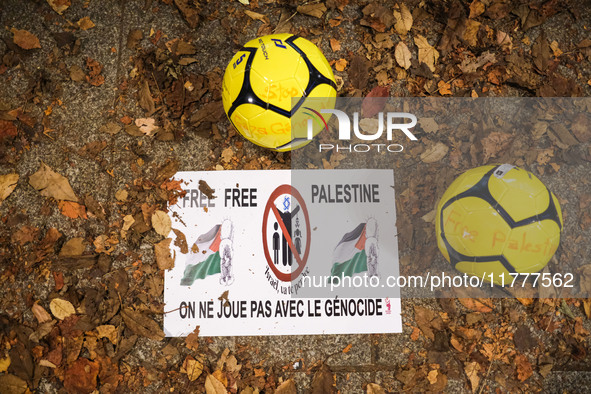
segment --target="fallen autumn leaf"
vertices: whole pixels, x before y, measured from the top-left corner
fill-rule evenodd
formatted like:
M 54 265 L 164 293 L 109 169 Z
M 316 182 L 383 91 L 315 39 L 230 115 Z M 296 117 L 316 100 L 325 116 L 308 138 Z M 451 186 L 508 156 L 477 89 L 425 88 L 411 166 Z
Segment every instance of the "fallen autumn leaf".
M 165 237 L 167 237 L 171 230 L 172 223 L 169 215 L 164 212 L 160 210 L 156 210 L 151 217 L 151 222 L 154 229 L 157 233 Z
M 19 177 L 19 175 L 15 173 L 12 174 L 0 175 L 0 205 L 14 190 L 16 188 Z
M 62 320 L 69 316 L 74 315 L 76 312 L 74 307 L 69 301 L 58 298 L 54 298 L 50 303 L 50 309 L 52 313 L 57 319 Z
M 20 30 L 12 27 L 11 31 L 13 34 L 13 42 L 20 47 L 26 50 L 42 48 L 39 39 L 33 34 L 26 30 Z
M 57 200 L 67 200 L 76 202 L 78 199 L 75 194 L 68 181 L 65 177 L 55 172 L 48 166 L 44 163 L 42 161 L 39 170 L 29 177 L 29 183 L 44 196 L 53 198 Z

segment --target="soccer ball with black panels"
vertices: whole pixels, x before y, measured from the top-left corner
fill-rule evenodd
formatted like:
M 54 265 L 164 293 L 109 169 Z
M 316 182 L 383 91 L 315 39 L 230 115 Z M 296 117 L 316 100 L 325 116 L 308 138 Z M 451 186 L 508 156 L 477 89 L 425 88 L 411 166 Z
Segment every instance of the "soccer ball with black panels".
M 461 175 L 451 184 L 442 197 L 437 207 L 436 228 L 436 236 L 439 249 L 447 260 L 459 271 L 489 280 L 492 273 L 494 283 L 511 283 L 512 279 L 509 273 L 533 273 L 539 271 L 545 267 L 558 248 L 563 221 L 560 206 L 556 197 L 539 179 L 529 172 L 511 165 L 483 166 L 469 170 Z
M 226 69 L 223 80 L 222 98 L 225 112 L 233 125 L 245 138 L 258 145 L 279 151 L 285 151 L 300 147 L 308 143 L 306 125 L 292 130 L 291 119 L 297 112 L 305 110 L 307 98 L 326 98 L 326 102 L 314 100 L 314 106 L 333 107 L 336 94 L 336 83 L 331 67 L 319 49 L 312 43 L 304 38 L 289 34 L 276 34 L 264 36 L 250 41 L 234 55 Z M 317 134 L 321 128 L 314 125 L 313 135 Z M 294 97 L 299 98 L 296 103 L 291 103 Z

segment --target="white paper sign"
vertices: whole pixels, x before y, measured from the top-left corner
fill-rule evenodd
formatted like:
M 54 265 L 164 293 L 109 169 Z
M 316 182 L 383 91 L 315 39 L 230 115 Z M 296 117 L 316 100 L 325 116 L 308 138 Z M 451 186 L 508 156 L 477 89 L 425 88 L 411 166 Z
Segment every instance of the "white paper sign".
M 169 209 L 174 229 L 183 233 L 187 244 L 184 249 L 175 232 L 170 233 L 175 261 L 174 268 L 165 272 L 165 310 L 164 329 L 167 336 L 186 336 L 200 325 L 200 336 L 388 333 L 401 332 L 400 301 L 393 289 L 383 288 L 387 276 L 398 276 L 398 257 L 393 172 L 386 170 L 277 170 L 273 171 L 242 171 L 180 172 L 175 175 L 187 194 Z M 362 279 L 379 279 L 381 284 L 376 288 L 334 288 L 336 278 L 359 284 Z M 214 190 L 215 199 L 208 199 L 199 189 L 200 180 Z M 227 291 L 227 299 L 218 299 Z

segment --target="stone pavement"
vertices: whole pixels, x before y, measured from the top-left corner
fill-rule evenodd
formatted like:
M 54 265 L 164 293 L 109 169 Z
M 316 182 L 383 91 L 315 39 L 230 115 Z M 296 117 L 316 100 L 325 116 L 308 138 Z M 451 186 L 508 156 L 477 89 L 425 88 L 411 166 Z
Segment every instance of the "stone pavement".
M 156 34 L 162 34 L 162 40 L 189 38 L 198 51 L 193 55 L 198 61 L 189 68 L 192 73 L 205 74 L 217 68 L 223 70 L 237 47 L 226 39 L 226 32 L 220 20 L 204 18 L 196 29 L 190 28 L 174 6 L 154 1 L 72 1 L 71 7 L 61 16 L 51 10 L 45 1 L 3 0 L 0 4 L 0 25 L 4 28 L 0 36 L 0 54 L 7 51 L 12 40 L 11 27 L 28 30 L 40 39 L 41 49 L 21 53 L 22 60 L 18 66 L 0 75 L 0 101 L 10 109 L 21 107 L 34 119 L 46 119 L 45 130 L 38 121 L 31 144 L 14 162 L 1 167 L 0 171 L 21 173 L 19 185 L 10 197 L 10 203 L 0 207 L 0 216 L 26 212 L 32 226 L 43 228 L 56 227 L 67 238 L 78 236 L 93 238 L 110 230 L 106 223 L 96 220 L 80 221 L 70 220 L 52 206 L 48 215 L 40 215 L 47 207 L 47 200 L 26 183 L 28 176 L 36 171 L 42 162 L 66 177 L 79 197 L 90 193 L 115 221 L 122 205 L 115 196 L 116 192 L 130 184 L 142 174 L 151 174 L 170 159 L 178 161 L 180 171 L 214 169 L 220 162 L 218 144 L 208 135 L 200 135 L 189 127 L 181 141 L 160 141 L 146 136 L 138 138 L 122 131 L 112 135 L 99 130 L 109 122 L 119 123 L 122 116 L 143 117 L 145 112 L 138 107 L 136 91 L 124 91 L 124 83 L 133 73 L 137 51 L 126 46 L 130 30 L 139 29 L 144 33 L 143 46 Z M 245 351 L 253 364 L 259 363 L 272 367 L 278 375 L 293 377 L 301 391 L 310 385 L 311 377 L 309 367 L 324 359 L 336 375 L 336 387 L 342 392 L 360 392 L 367 383 L 376 382 L 389 391 L 402 391 L 403 385 L 396 377 L 408 361 L 410 353 L 423 353 L 436 360 L 440 352 L 422 346 L 424 342 L 411 340 L 413 306 L 425 301 L 403 300 L 403 333 L 398 335 L 350 335 L 213 338 L 201 342 L 212 361 L 226 348 Z M 591 363 L 587 354 L 582 361 L 565 364 L 552 371 L 539 388 L 545 392 L 586 391 L 591 380 Z M 17 295 L 27 286 L 33 300 L 45 300 L 52 291 L 53 283 L 32 278 L 30 282 L 10 284 L 0 291 L 6 306 L 4 313 L 24 316 L 24 320 L 33 321 L 24 298 Z M 124 360 L 131 368 L 157 364 L 164 343 L 141 337 Z M 75 35 L 80 41 L 79 53 L 71 54 L 57 48 L 55 35 L 87 15 L 96 26 L 86 31 L 76 29 Z M 104 83 L 99 86 L 70 80 L 70 67 L 76 65 L 86 71 L 87 58 L 95 59 L 103 68 Z M 248 158 L 267 157 L 279 167 L 284 156 L 274 154 L 245 142 L 243 154 Z M 455 375 L 448 376 L 447 392 L 470 392 L 461 366 Z M 98 142 L 107 144 L 96 156 L 90 157 L 79 153 L 88 143 Z M 41 378 L 39 392 L 60 392 L 54 380 Z M 145 237 L 136 248 L 152 260 L 150 237 Z M 112 270 L 127 266 L 133 262 L 125 257 L 113 260 Z M 146 390 L 159 392 L 168 386 L 166 382 L 156 382 Z M 91 286 L 93 279 L 76 273 L 81 284 Z M 257 31 L 245 29 L 243 42 L 253 38 Z M 223 137 L 227 137 L 229 124 L 225 119 L 220 129 Z M 300 359 L 304 365 L 295 371 L 291 366 Z M 118 250 L 124 257 L 128 245 L 120 245 Z M 166 339 L 169 343 L 178 344 L 179 339 Z M 353 345 L 347 353 L 341 352 L 349 345 Z M 51 106 L 50 115 L 42 114 Z M 442 357 L 452 357 L 448 351 Z M 232 2 L 221 5 L 228 8 Z

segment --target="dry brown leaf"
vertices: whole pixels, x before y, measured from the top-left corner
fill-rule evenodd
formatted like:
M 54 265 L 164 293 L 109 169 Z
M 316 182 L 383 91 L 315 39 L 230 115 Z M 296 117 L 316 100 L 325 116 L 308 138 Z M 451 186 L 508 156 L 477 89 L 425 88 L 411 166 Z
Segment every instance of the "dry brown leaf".
M 112 135 L 115 135 L 121 131 L 121 126 L 118 124 L 114 122 L 109 122 L 99 128 L 99 131 Z
M 418 122 L 421 128 L 427 133 L 433 133 L 438 131 L 439 130 L 439 126 L 435 120 L 435 119 L 431 117 L 426 117 L 428 118 L 420 118 Z
M 199 343 L 199 338 L 200 326 L 197 326 L 185 339 L 185 343 L 186 347 L 190 350 L 195 351 L 198 349 Z
M 566 149 L 579 143 L 572 133 L 573 130 L 568 128 L 563 124 L 559 122 L 556 122 L 550 125 L 550 130 L 548 131 L 548 135 L 554 144 L 563 149 Z
M 500 44 L 502 48 L 507 50 L 510 52 L 513 48 L 512 42 L 512 38 L 509 34 L 502 31 L 498 30 L 496 34 L 496 41 L 499 46 Z
M 7 371 L 9 366 L 10 366 L 11 360 L 9 356 L 7 356 L 3 358 L 0 358 L 0 373 L 3 373 Z
M 31 307 L 31 309 L 39 324 L 41 324 L 52 320 L 51 316 L 49 314 L 43 307 L 36 303 Z
M 176 46 L 174 53 L 175 51 L 176 55 L 191 55 L 195 54 L 197 50 L 195 46 L 188 42 L 183 40 L 179 40 Z
M 86 16 L 86 17 L 81 18 L 77 23 L 81 30 L 87 30 L 92 28 L 96 26 L 95 25 L 90 18 L 91 17 Z
M 467 58 L 462 61 L 459 66 L 460 70 L 464 73 L 472 73 L 476 72 L 478 68 L 482 67 L 488 64 L 493 64 L 497 62 L 495 53 L 490 52 L 486 51 L 477 58 L 476 59 L 472 58 Z
M 29 183 L 44 196 L 53 198 L 59 200 L 77 201 L 78 200 L 67 179 L 61 175 L 55 172 L 48 166 L 44 163 L 42 161 L 39 170 L 29 177 Z
M 9 120 L 4 120 L 0 119 L 0 141 L 7 139 L 11 139 L 15 138 L 18 134 L 18 130 L 16 126 L 12 121 L 10 121 L 17 117 L 13 115 L 9 115 L 11 120 Z
M 75 202 L 69 201 L 59 201 L 58 206 L 62 214 L 70 218 L 74 219 L 79 218 L 88 219 L 85 206 Z
M 13 174 L 0 175 L 0 205 L 14 190 L 16 188 L 19 177 L 19 175 L 15 173 L 11 173 Z
M 233 151 L 232 147 L 228 147 L 224 149 L 221 154 L 222 161 L 225 163 L 229 163 L 234 155 L 234 151 Z
M 189 252 L 188 245 L 185 234 L 183 233 L 179 230 L 173 228 L 172 230 L 176 236 L 174 243 L 174 245 L 180 248 L 181 253 L 186 254 Z
M 39 234 L 39 229 L 35 227 L 24 225 L 17 230 L 11 237 L 12 242 L 18 243 L 21 247 L 27 243 L 32 242 L 36 240 Z
M 128 34 L 126 45 L 128 49 L 135 49 L 143 38 L 143 34 L 142 30 L 138 29 L 131 29 Z
M 98 334 L 98 338 L 107 338 L 112 344 L 116 345 L 117 343 L 118 332 L 116 327 L 113 325 L 101 325 L 96 327 L 97 332 Z
M 477 35 L 481 25 L 481 23 L 473 20 L 467 20 L 465 29 L 463 33 L 462 38 L 471 46 L 476 46 L 478 43 L 478 39 Z
M 323 394 L 336 393 L 337 391 L 335 385 L 335 377 L 332 372 L 327 365 L 323 363 L 315 374 L 312 380 L 311 385 L 311 394 Z
M 591 319 L 591 299 L 589 298 L 583 300 L 583 306 L 587 319 Z
M 204 122 L 217 122 L 221 120 L 224 115 L 223 105 L 221 100 L 217 101 L 212 101 L 209 103 L 202 106 L 191 116 L 190 121 L 195 128 Z
M 274 393 L 277 394 L 297 394 L 297 389 L 295 383 L 292 379 L 288 379 L 279 385 L 276 389 Z
M 165 237 L 167 237 L 171 230 L 172 223 L 169 215 L 164 212 L 160 210 L 156 210 L 151 217 L 151 222 L 154 229 L 157 233 Z
M 540 375 L 544 378 L 546 378 L 548 374 L 552 371 L 553 367 L 553 364 L 551 363 L 547 363 L 545 364 L 541 364 L 539 367 L 539 371 Z
M 174 268 L 175 256 L 171 255 L 170 245 L 172 240 L 171 238 L 167 238 L 162 241 L 154 245 L 154 251 L 157 264 L 159 269 L 163 270 L 170 269 Z
M 522 305 L 527 306 L 532 305 L 534 301 L 534 299 L 532 298 L 526 298 L 516 297 L 516 298 Z
M 562 55 L 563 53 L 563 52 L 559 47 L 559 45 L 557 41 L 555 40 L 551 42 L 550 47 L 555 57 L 558 57 Z
M 385 392 L 383 388 L 377 384 L 375 383 L 369 383 L 367 386 L 366 390 L 366 394 L 385 394 Z
M 434 384 L 437 382 L 437 378 L 439 373 L 438 370 L 432 370 L 428 373 L 427 378 L 430 384 Z
M 77 237 L 69 240 L 63 245 L 59 253 L 59 257 L 69 257 L 80 256 L 84 252 L 86 245 L 85 239 L 81 237 Z
M 70 367 L 65 371 L 64 378 L 64 387 L 68 393 L 89 393 L 94 392 L 97 385 L 97 378 L 99 371 L 99 365 L 98 361 L 89 361 L 88 359 L 80 357 L 74 361 Z
M 86 60 L 86 66 L 89 71 L 88 75 L 85 76 L 87 82 L 94 86 L 101 86 L 105 81 L 104 77 L 101 73 L 104 67 L 97 61 L 89 57 Z
M 533 58 L 533 62 L 536 67 L 540 73 L 544 74 L 548 73 L 548 71 L 552 55 L 550 46 L 546 38 L 543 29 L 542 32 L 538 37 L 532 46 L 531 53 Z
M 591 141 L 591 116 L 580 113 L 574 117 L 573 121 L 571 125 L 572 132 L 576 138 L 579 142 L 584 143 Z
M 461 343 L 459 341 L 457 336 L 453 334 L 450 340 L 450 344 L 458 351 L 463 353 L 465 350 Z
M 113 245 L 117 243 L 118 242 L 114 242 L 114 240 L 103 234 L 96 237 L 93 243 L 94 244 L 96 253 L 103 253 L 108 254 L 112 253 L 114 249 Z
M 485 9 L 485 6 L 481 1 L 477 0 L 473 0 L 469 7 L 470 11 L 469 18 L 472 19 L 477 17 L 484 13 Z
M 439 332 L 443 327 L 443 322 L 439 315 L 433 311 L 427 308 L 419 306 L 414 306 L 414 313 L 415 321 L 420 329 L 426 337 L 433 341 L 435 338 L 435 334 L 434 330 Z
M 407 71 L 411 66 L 411 52 L 407 46 L 404 42 L 400 41 L 395 48 L 395 58 L 397 63 L 403 68 Z
M 488 136 L 483 138 L 481 141 L 483 147 L 484 161 L 486 163 L 490 157 L 491 158 L 497 157 L 497 154 L 504 151 L 510 146 L 512 141 L 514 137 L 512 134 L 501 132 L 491 132 Z
M 228 377 L 224 371 L 222 371 L 221 366 L 219 369 L 215 370 L 212 374 L 214 378 L 221 382 L 224 387 L 227 387 L 228 383 Z M 218 361 L 218 365 L 220 365 L 220 361 Z M 229 349 L 225 349 L 228 351 L 229 353 Z
M 410 336 L 411 340 L 416 341 L 420 336 L 421 330 L 417 327 L 413 327 L 413 330 Z
M 290 33 L 292 28 L 291 17 L 291 13 L 289 13 L 287 9 L 283 9 L 280 16 L 279 21 L 275 29 L 275 33 L 277 34 L 286 33 Z
M 486 313 L 491 312 L 493 308 L 492 301 L 489 299 L 462 298 L 458 298 L 459 302 L 466 308 L 477 312 Z
M 160 327 L 160 325 L 153 320 L 142 313 L 128 307 L 122 309 L 121 315 L 126 326 L 133 332 L 138 335 L 146 337 L 155 340 L 161 340 L 165 337 L 164 333 Z
M 536 160 L 538 164 L 543 165 L 544 165 L 548 164 L 554 155 L 554 150 L 553 148 L 549 148 L 547 149 L 543 149 L 539 151 Z
M 345 59 L 341 58 L 342 59 L 338 59 L 335 63 L 335 68 L 336 70 L 341 72 L 344 71 L 347 66 L 348 62 Z
M 409 32 L 412 27 L 413 23 L 413 19 L 412 14 L 409 10 L 405 3 L 400 3 L 400 11 L 396 10 L 393 11 L 393 14 L 396 21 L 394 26 L 396 31 L 399 35 L 405 36 Z
M 514 363 L 516 364 L 517 378 L 522 382 L 526 380 L 533 375 L 533 370 L 531 364 L 528 360 L 526 356 L 518 353 L 515 357 Z
M 0 377 L 0 392 L 4 393 L 13 394 L 21 394 L 25 393 L 30 392 L 28 388 L 27 383 L 19 377 L 11 374 L 5 374 Z
M 159 127 L 155 125 L 155 119 L 151 118 L 139 118 L 135 120 L 135 124 L 139 129 L 141 132 L 147 136 L 151 136 L 155 134 L 155 132 L 158 128 Z
M 234 376 L 237 376 L 237 374 L 240 370 L 242 368 L 242 364 L 238 364 L 238 362 L 235 356 L 234 355 L 230 355 L 225 362 L 226 367 L 226 371 Z
M 174 0 L 175 4 L 183 16 L 188 25 L 192 28 L 196 28 L 200 20 L 199 11 L 200 11 L 199 7 L 199 3 L 192 0 Z
M 369 68 L 370 64 L 368 60 L 363 56 L 356 55 L 352 57 L 348 72 L 349 80 L 355 89 L 362 90 L 366 88 L 369 80 Z M 347 64 L 345 61 L 345 65 Z
M 212 375 L 211 374 L 206 377 L 205 384 L 205 386 L 206 394 L 225 394 L 228 392 L 227 391 L 223 384 L 216 378 Z
M 264 23 L 267 23 L 268 21 L 265 15 L 252 11 L 248 10 L 244 10 L 244 13 L 252 19 L 254 20 L 258 20 Z
M 378 120 L 373 118 L 374 116 L 383 110 L 385 106 L 389 96 L 390 86 L 375 86 L 368 94 L 362 103 L 361 115 L 364 119 L 363 120 Z M 377 128 L 377 123 L 375 128 L 372 129 L 374 130 Z M 368 129 L 371 130 L 372 128 Z
M 115 198 L 119 201 L 125 202 L 126 201 L 128 196 L 128 192 L 124 189 L 119 189 L 115 194 Z
M 339 41 L 337 39 L 331 38 L 330 41 L 330 45 L 333 52 L 339 51 L 341 49 L 341 45 Z
M 48 230 L 47 231 L 40 244 L 41 248 L 53 248 L 54 244 L 61 238 L 62 234 L 55 228 L 53 227 Z
M 11 31 L 13 34 L 13 42 L 17 45 L 23 49 L 27 50 L 41 48 L 40 40 L 33 34 L 26 30 L 20 30 L 12 27 Z
M 470 382 L 473 394 L 475 392 L 476 392 L 480 382 L 480 378 L 478 375 L 480 368 L 479 364 L 476 362 L 470 362 L 465 364 L 465 366 L 464 370 Z
M 50 309 L 52 313 L 57 319 L 62 320 L 69 316 L 74 315 L 76 312 L 74 307 L 69 301 L 58 298 L 54 298 L 50 303 Z
M 123 222 L 122 230 L 128 230 L 135 222 L 135 220 L 132 215 L 126 215 L 123 219 L 124 224 Z
M 61 15 L 71 4 L 71 0 L 47 0 L 48 3 L 54 11 Z
M 313 3 L 315 4 L 311 4 L 301 5 L 297 7 L 297 12 L 308 15 L 318 18 L 321 18 L 323 14 L 327 11 L 327 8 L 324 3 Z
M 146 110 L 147 116 L 151 116 L 155 110 L 155 104 L 151 94 L 148 82 L 145 79 L 142 84 L 141 88 L 139 92 L 139 103 L 140 107 Z
M 435 223 L 437 212 L 435 209 L 433 209 L 421 217 L 422 220 L 428 223 Z
M 442 96 L 447 95 L 451 95 L 452 93 L 450 89 L 451 89 L 451 85 L 450 84 L 445 82 L 446 81 L 439 81 L 438 84 L 438 91 Z
M 418 34 L 414 39 L 415 44 L 418 48 L 418 58 L 419 62 L 423 63 L 433 72 L 435 72 L 435 65 L 439 57 L 439 53 L 434 47 L 430 45 L 425 37 Z
M 71 80 L 76 82 L 80 82 L 84 81 L 86 76 L 83 70 L 77 65 L 72 65 L 69 70 L 69 75 Z
M 192 357 L 192 356 L 188 355 L 185 359 L 181 368 L 181 373 L 186 373 L 189 380 L 194 382 L 202 374 L 203 370 L 203 362 Z
M 423 162 L 428 163 L 433 163 L 443 159 L 449 150 L 448 146 L 441 142 L 437 142 L 428 148 L 421 154 L 420 158 Z

